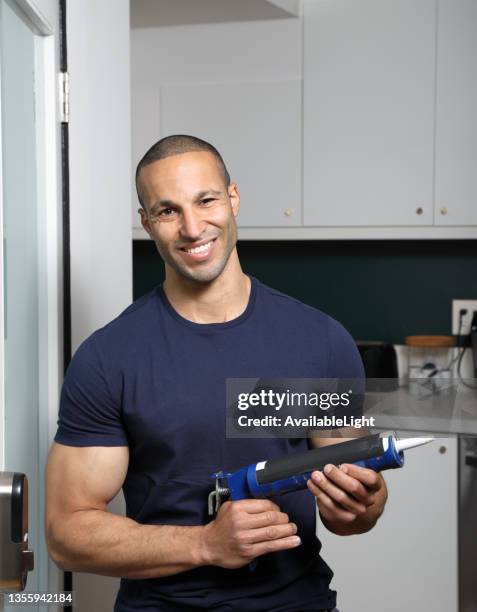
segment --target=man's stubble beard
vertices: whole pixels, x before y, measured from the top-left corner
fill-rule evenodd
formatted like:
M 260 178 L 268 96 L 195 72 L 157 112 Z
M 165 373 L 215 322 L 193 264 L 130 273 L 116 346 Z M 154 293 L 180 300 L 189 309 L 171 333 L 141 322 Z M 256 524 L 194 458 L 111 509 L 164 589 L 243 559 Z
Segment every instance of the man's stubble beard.
M 196 269 L 190 269 L 186 264 L 182 265 L 178 260 L 171 256 L 168 251 L 164 249 L 156 242 L 156 247 L 163 261 L 173 269 L 180 276 L 188 280 L 203 283 L 210 282 L 216 279 L 224 270 L 237 242 L 237 227 L 234 217 L 227 228 L 228 239 L 225 245 L 222 258 L 214 264 L 212 268 L 208 266 L 202 269 L 198 265 Z M 216 239 L 223 237 L 224 232 L 222 231 Z

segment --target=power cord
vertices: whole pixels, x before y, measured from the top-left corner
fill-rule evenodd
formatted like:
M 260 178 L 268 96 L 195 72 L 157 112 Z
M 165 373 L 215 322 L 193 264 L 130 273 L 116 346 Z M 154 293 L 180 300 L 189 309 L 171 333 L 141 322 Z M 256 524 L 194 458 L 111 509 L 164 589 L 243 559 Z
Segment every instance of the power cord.
M 463 324 L 463 318 L 468 313 L 467 309 L 460 309 L 459 314 L 459 326 L 458 328 L 457 337 L 460 337 L 461 335 Z M 461 346 L 461 350 L 457 352 L 457 355 L 448 363 L 447 369 L 450 369 L 453 364 L 457 361 L 461 361 L 466 348 Z
M 457 360 L 457 375 L 460 382 L 466 387 L 477 391 L 477 386 L 471 384 L 465 381 L 465 380 L 462 376 L 461 369 L 463 358 L 467 347 L 464 346 L 455 358 L 450 362 L 449 366 L 453 365 Z M 460 336 L 462 328 L 463 318 L 467 312 L 466 308 L 459 311 L 459 327 L 458 336 Z

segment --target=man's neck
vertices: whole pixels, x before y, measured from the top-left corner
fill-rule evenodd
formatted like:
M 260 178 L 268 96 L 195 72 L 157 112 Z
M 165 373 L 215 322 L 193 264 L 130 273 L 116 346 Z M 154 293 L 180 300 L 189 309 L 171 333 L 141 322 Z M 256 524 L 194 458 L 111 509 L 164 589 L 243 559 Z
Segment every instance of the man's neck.
M 183 317 L 193 322 L 203 324 L 228 322 L 241 315 L 246 309 L 249 299 L 251 287 L 251 280 L 243 273 L 237 259 L 237 265 L 227 266 L 217 278 L 208 283 L 193 282 L 183 278 L 167 269 L 166 278 L 163 287 L 168 300 L 176 311 Z

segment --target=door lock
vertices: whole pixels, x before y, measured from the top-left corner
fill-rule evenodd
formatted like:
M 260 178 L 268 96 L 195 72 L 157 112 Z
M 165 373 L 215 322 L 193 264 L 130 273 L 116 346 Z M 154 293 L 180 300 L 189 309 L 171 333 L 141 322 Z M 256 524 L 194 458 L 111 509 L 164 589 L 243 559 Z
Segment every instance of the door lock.
M 2 553 L 0 557 L 0 591 L 21 591 L 25 589 L 28 572 L 33 571 L 34 565 L 34 552 L 28 549 L 28 481 L 25 474 L 14 472 L 0 472 L 0 549 Z

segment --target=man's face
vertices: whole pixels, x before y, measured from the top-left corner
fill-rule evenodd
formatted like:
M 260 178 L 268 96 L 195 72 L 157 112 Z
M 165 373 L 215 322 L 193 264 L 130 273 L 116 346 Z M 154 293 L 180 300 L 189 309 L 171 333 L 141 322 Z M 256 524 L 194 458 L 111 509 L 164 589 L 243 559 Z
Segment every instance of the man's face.
M 200 151 L 171 156 L 148 165 L 142 169 L 139 178 L 139 186 L 145 209 L 140 211 L 143 226 L 153 240 L 166 265 L 182 277 L 199 282 L 210 282 L 222 273 L 236 244 L 237 238 L 236 216 L 239 208 L 239 195 L 235 184 L 226 185 L 218 162 L 211 153 Z

